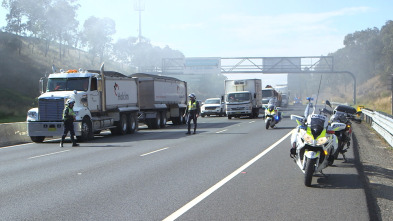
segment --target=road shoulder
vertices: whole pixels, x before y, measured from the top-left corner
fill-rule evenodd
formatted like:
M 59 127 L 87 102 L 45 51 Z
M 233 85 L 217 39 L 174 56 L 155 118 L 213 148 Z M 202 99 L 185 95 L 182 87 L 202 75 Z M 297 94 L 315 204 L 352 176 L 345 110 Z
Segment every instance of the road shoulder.
M 353 124 L 354 133 L 353 134 L 353 143 L 355 155 L 359 155 L 359 174 L 364 176 L 364 182 L 367 200 L 370 216 L 370 220 L 393 220 L 393 152 L 388 143 L 371 128 L 363 122 L 362 124 Z

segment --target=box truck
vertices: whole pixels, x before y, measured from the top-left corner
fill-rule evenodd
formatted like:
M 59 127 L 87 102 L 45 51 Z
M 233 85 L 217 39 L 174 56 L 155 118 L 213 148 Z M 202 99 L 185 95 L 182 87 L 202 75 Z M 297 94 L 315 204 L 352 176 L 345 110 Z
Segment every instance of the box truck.
M 242 80 L 225 80 L 225 98 L 226 112 L 228 119 L 235 117 L 247 116 L 251 118 L 258 117 L 260 109 L 262 108 L 262 91 L 261 87 L 262 83 L 260 79 L 244 79 Z

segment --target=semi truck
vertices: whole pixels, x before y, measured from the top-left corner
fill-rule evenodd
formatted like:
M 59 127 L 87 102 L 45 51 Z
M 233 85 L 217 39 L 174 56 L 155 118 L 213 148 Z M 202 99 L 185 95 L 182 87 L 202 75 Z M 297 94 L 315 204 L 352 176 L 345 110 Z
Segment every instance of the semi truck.
M 74 100 L 75 104 L 73 109 L 76 115 L 76 120 L 74 123 L 75 134 L 79 142 L 92 139 L 94 134 L 98 134 L 103 130 L 109 129 L 112 134 L 123 135 L 129 133 L 134 133 L 138 128 L 138 120 L 143 117 L 143 121 L 148 123 L 148 126 L 155 128 L 162 127 L 166 122 L 166 115 L 175 122 L 183 122 L 182 112 L 186 106 L 186 82 L 179 81 L 166 90 L 169 92 L 174 90 L 181 92 L 183 98 L 177 98 L 177 112 L 174 108 L 170 108 L 165 109 L 163 105 L 158 104 L 152 107 L 146 108 L 145 103 L 153 103 L 158 100 L 152 101 L 155 97 L 150 95 L 151 91 L 144 90 L 143 83 L 136 77 L 130 77 L 114 71 L 104 71 L 104 66 L 102 65 L 100 70 L 70 70 L 66 71 L 62 70 L 58 72 L 54 69 L 47 79 L 44 78 L 40 79 L 40 86 L 41 94 L 38 98 L 38 107 L 30 109 L 27 114 L 27 132 L 33 142 L 43 142 L 46 137 L 54 137 L 62 135 L 64 128 L 62 117 L 63 110 L 68 99 Z M 161 96 L 169 96 L 167 92 L 163 91 Z M 43 85 L 47 81 L 46 88 Z M 171 115 L 167 115 L 167 109 Z
M 261 88 L 262 83 L 261 79 L 243 79 L 241 80 L 225 80 L 225 100 L 226 112 L 228 119 L 235 117 L 247 116 L 250 118 L 258 117 L 260 109 L 262 108 L 262 92 Z
M 275 100 L 274 101 L 276 105 L 277 106 L 281 107 L 282 103 L 282 100 L 281 93 L 274 89 L 271 85 L 267 85 L 262 91 L 262 103 L 263 105 L 267 105 L 271 100 Z

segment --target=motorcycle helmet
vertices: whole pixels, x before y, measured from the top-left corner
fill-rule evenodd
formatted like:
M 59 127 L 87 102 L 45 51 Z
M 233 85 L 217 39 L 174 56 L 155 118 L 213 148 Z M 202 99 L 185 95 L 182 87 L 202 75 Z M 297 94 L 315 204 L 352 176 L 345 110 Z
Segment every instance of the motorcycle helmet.
M 192 93 L 188 95 L 190 96 L 188 97 L 192 98 L 196 98 L 195 94 L 193 93 Z
M 274 110 L 274 105 L 269 105 L 268 109 L 269 109 L 270 112 Z
M 72 99 L 67 100 L 67 103 L 66 103 L 68 106 L 72 104 L 75 104 L 75 101 Z

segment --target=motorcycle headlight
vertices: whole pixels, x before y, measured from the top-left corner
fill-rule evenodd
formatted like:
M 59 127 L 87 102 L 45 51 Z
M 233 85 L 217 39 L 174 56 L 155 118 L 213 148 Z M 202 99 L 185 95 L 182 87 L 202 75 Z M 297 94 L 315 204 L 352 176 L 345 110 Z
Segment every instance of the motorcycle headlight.
M 303 138 L 305 142 L 305 143 L 312 144 L 314 139 L 313 138 L 312 136 L 306 133 L 303 137 Z
M 317 145 L 322 145 L 324 144 L 328 141 L 327 137 L 321 137 L 317 139 Z

